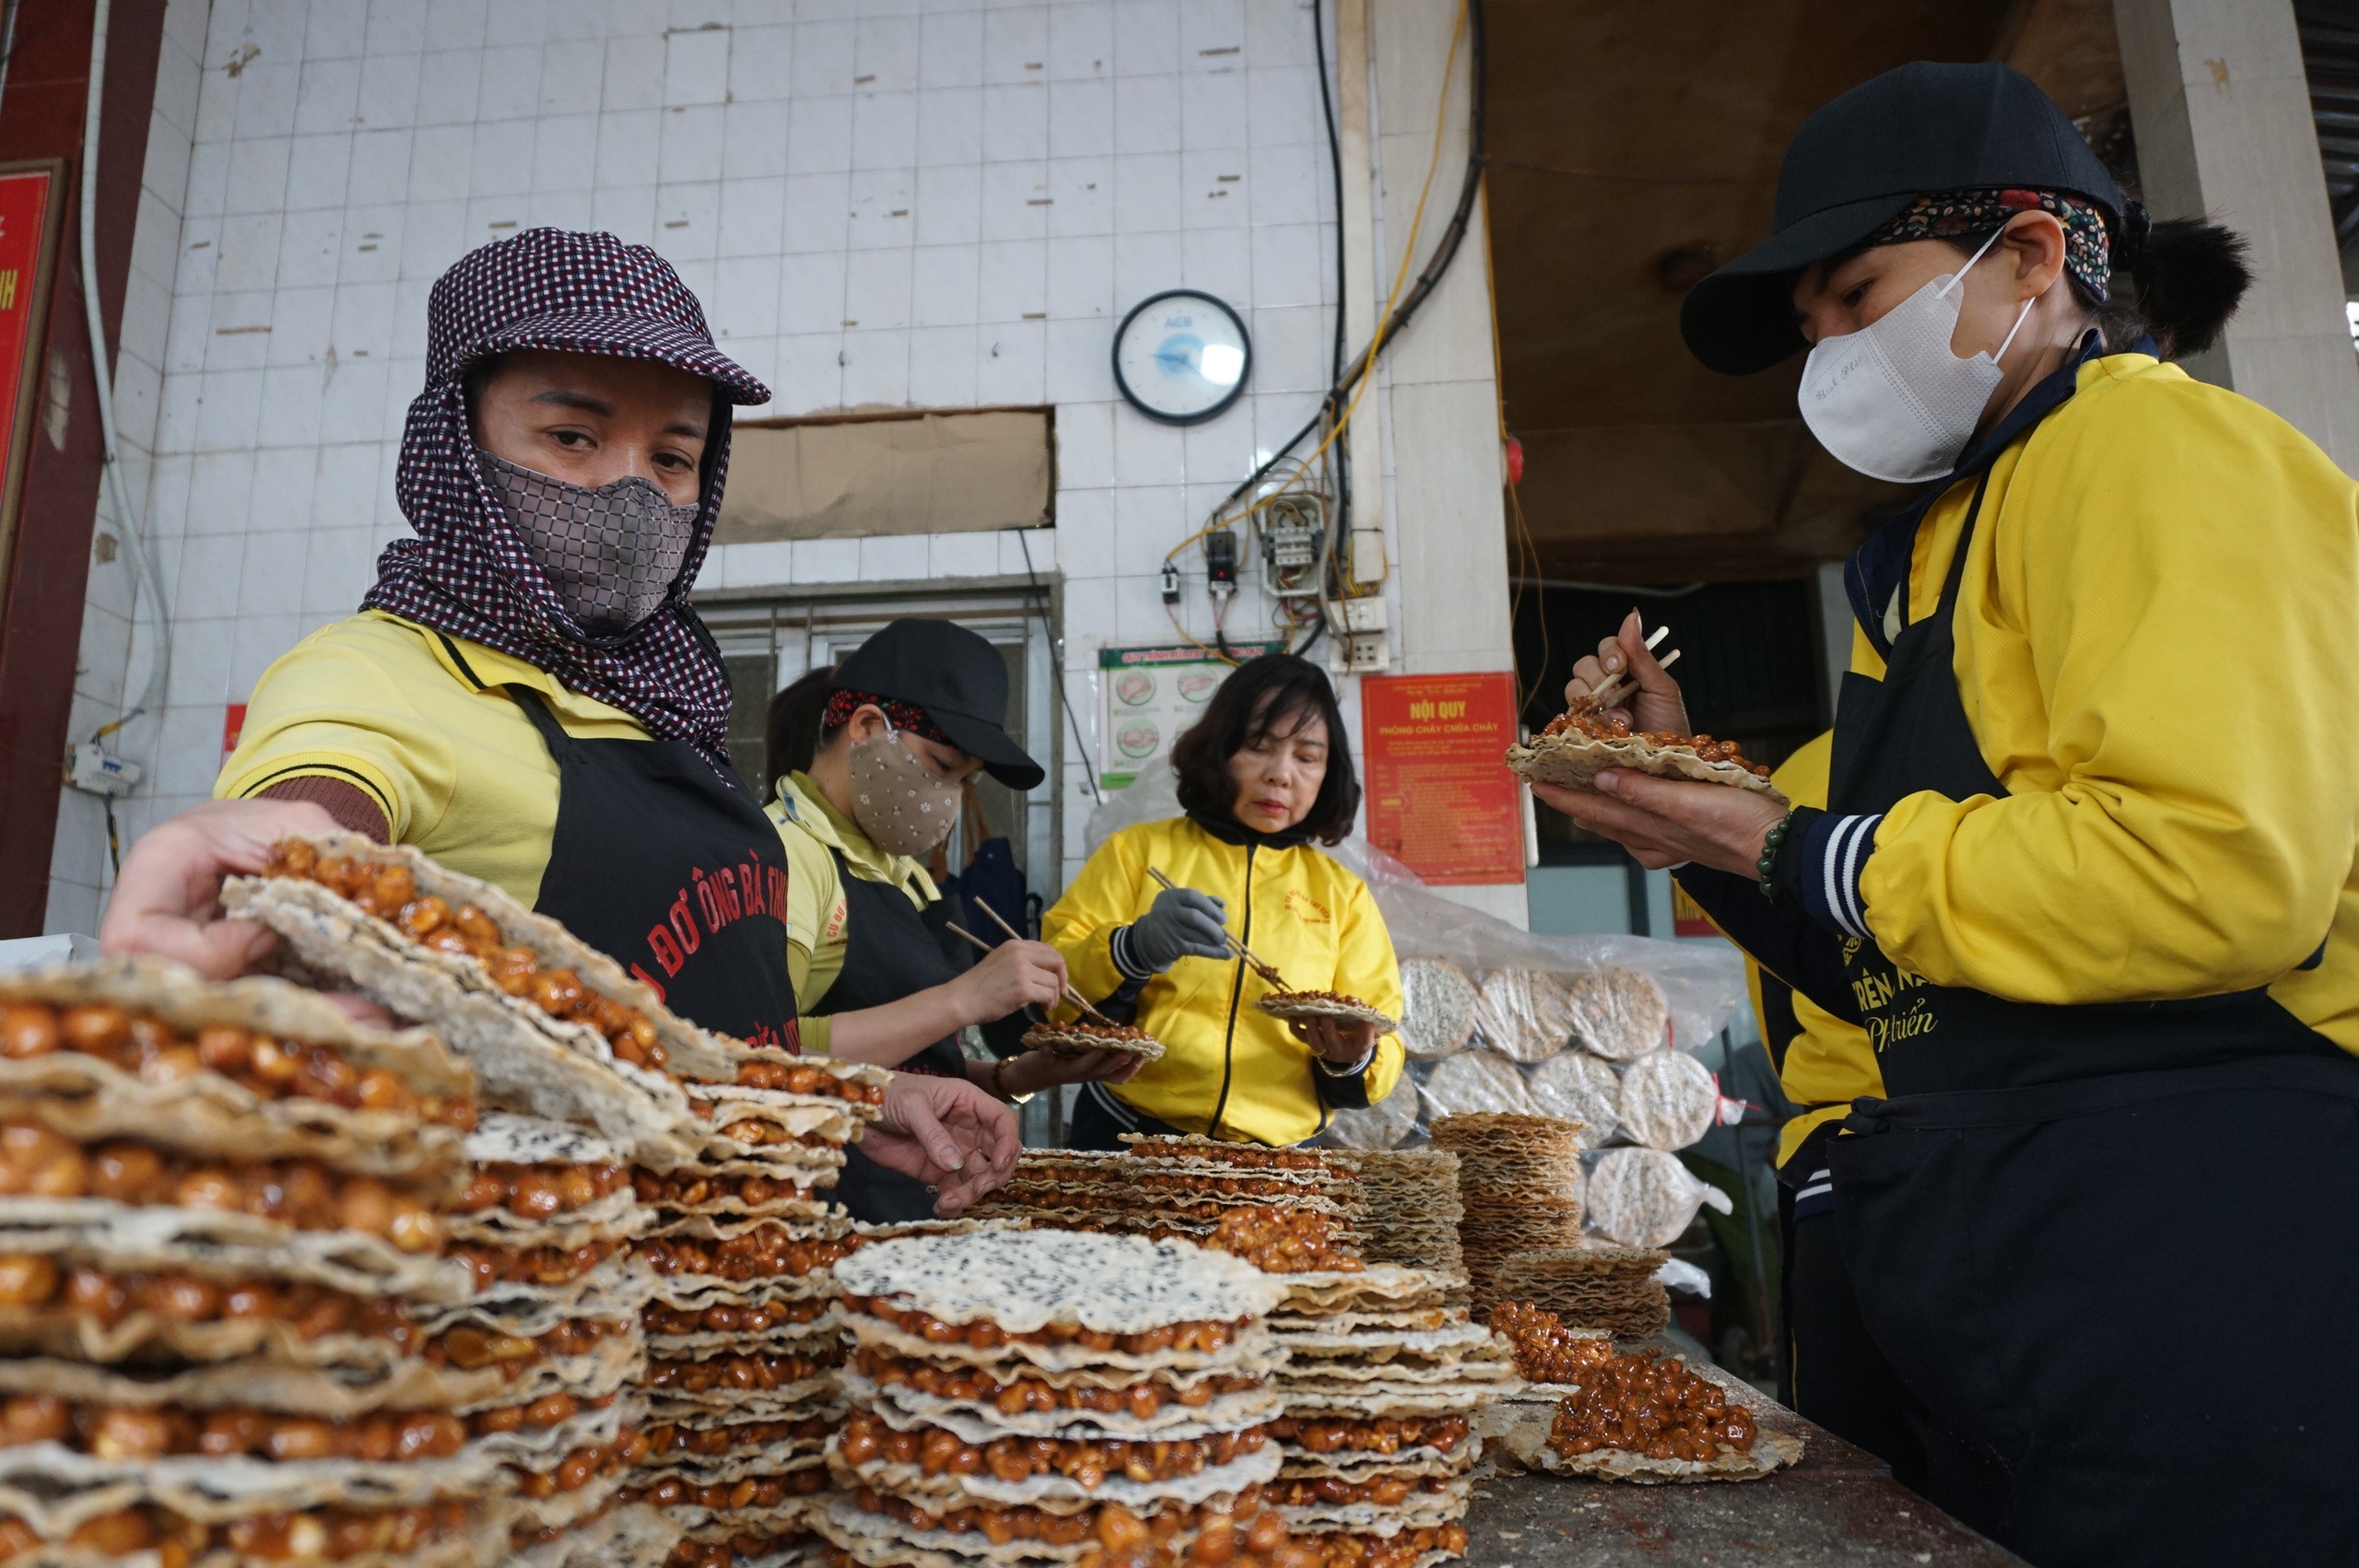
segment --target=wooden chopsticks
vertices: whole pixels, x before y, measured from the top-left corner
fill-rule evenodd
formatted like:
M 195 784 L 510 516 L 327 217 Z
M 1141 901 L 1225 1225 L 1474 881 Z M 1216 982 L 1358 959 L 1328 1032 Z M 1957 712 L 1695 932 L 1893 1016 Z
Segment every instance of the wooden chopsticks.
M 1260 958 L 1239 940 L 1225 929 L 1222 932 L 1223 939 L 1231 951 L 1273 987 L 1281 992 L 1292 990 L 1276 969 Z M 1156 867 L 1149 865 L 1146 869 L 1150 876 L 1164 889 L 1177 891 L 1177 885 Z
M 1633 680 L 1626 667 L 1624 671 L 1618 672 L 1608 677 L 1588 698 L 1593 708 L 1603 708 L 1610 700 L 1623 696 L 1622 687 Z M 1650 650 L 1661 643 L 1669 630 L 1667 625 L 1658 627 L 1644 645 Z M 1659 661 L 1659 667 L 1666 670 L 1681 657 L 1681 649 L 1674 649 Z
M 1063 988 L 1063 996 L 1086 1016 L 1108 1027 L 1118 1028 L 1121 1026 L 1092 1006 L 1076 989 L 1067 983 Z M 950 930 L 987 953 L 993 951 L 993 946 L 954 922 L 945 922 Z M 987 904 L 979 899 L 973 901 L 1013 940 L 1024 940 Z

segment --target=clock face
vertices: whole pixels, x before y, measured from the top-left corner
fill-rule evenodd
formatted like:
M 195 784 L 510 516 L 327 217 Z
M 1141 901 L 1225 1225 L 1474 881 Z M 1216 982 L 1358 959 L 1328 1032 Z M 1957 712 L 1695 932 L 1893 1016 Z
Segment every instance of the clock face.
M 1113 345 L 1113 369 L 1123 396 L 1147 416 L 1168 424 L 1191 424 L 1214 417 L 1230 405 L 1243 391 L 1250 367 L 1250 345 L 1242 321 L 1225 302 L 1201 292 L 1180 289 L 1152 296 L 1133 309 L 1117 331 Z

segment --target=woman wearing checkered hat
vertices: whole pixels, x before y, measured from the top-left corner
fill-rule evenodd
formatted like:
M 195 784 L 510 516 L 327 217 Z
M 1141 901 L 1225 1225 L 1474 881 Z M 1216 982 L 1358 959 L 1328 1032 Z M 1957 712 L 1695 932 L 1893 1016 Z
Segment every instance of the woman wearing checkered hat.
M 360 612 L 310 635 L 266 670 L 252 692 L 241 740 L 216 782 L 217 802 L 151 834 L 127 860 L 104 933 L 110 947 L 166 952 L 220 975 L 250 960 L 245 930 L 198 923 L 224 871 L 259 869 L 255 848 L 286 832 L 339 827 L 417 848 L 454 870 L 490 881 L 614 957 L 695 1023 L 758 1044 L 799 1049 L 796 1005 L 787 968 L 780 844 L 757 799 L 733 773 L 725 746 L 731 692 L 718 650 L 687 600 L 721 508 L 734 406 L 768 402 L 769 389 L 715 348 L 698 301 L 655 252 L 609 236 L 538 228 L 475 251 L 444 273 L 428 298 L 427 384 L 409 407 L 395 489 L 416 535 L 388 546 Z M 965 1081 L 898 1075 L 871 1154 L 940 1188 L 944 1211 L 955 1211 L 1012 1170 L 1017 1139 L 1007 1107 Z M 707 897 L 704 882 L 718 874 L 735 895 Z

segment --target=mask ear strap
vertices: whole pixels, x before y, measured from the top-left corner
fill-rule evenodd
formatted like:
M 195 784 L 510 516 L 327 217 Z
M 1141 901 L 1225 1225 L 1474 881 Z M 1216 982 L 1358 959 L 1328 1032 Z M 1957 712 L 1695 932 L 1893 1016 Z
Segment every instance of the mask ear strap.
M 2004 232 L 2003 227 L 1991 234 L 1976 252 L 1966 263 L 1949 277 L 1937 291 L 1937 297 L 1944 295 L 1962 281 L 1963 277 L 1998 240 Z
M 2013 340 L 2027 319 L 2029 310 L 2036 302 L 2037 296 L 2025 300 L 2016 322 L 1991 357 L 1994 364 L 2002 358 Z

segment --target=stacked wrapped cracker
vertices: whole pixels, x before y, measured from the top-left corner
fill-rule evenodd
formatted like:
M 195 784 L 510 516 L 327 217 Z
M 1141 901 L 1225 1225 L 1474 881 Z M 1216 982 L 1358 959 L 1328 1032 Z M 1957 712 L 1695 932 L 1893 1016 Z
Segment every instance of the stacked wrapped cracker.
M 1361 1227 L 1361 1251 L 1365 1261 L 1428 1268 L 1446 1274 L 1462 1274 L 1464 1267 L 1459 1227 L 1465 1214 L 1459 1189 L 1460 1157 L 1447 1150 L 1422 1149 L 1412 1151 L 1368 1151 L 1333 1153 L 1332 1164 L 1357 1175 L 1364 1196 L 1365 1211 Z
M 365 1028 L 326 1001 L 273 979 L 215 985 L 160 960 L 125 960 L 0 978 L 0 1557 L 72 1563 L 105 1559 L 234 1568 L 299 1559 L 353 1568 L 486 1568 L 508 1556 L 510 1434 L 468 1417 L 506 1382 L 499 1369 L 470 1358 L 440 1324 L 472 1292 L 467 1269 L 444 1254 L 447 1216 L 470 1182 L 463 1139 L 475 1117 L 472 1075 L 430 1033 Z
M 633 1484 L 636 1494 L 673 1517 L 687 1533 L 672 1559 L 675 1568 L 759 1568 L 799 1559 L 807 1539 L 807 1517 L 829 1481 L 821 1451 L 843 1418 L 834 1375 L 841 1352 L 833 1265 L 863 1242 L 824 1196 L 843 1164 L 843 1148 L 877 1113 L 887 1074 L 858 1064 L 771 1059 L 766 1051 L 735 1074 L 743 1082 L 688 1082 L 691 1103 L 710 1108 L 713 1129 L 696 1161 L 637 1174 L 638 1190 L 657 1219 L 640 1249 L 657 1276 L 644 1316 L 650 1360 L 644 1387 L 651 1401 L 649 1451 Z
M 1418 1568 L 1464 1553 L 1472 1470 L 1482 1450 L 1472 1426 L 1481 1411 L 1520 1387 L 1510 1348 L 1456 1305 L 1465 1281 L 1457 1275 L 1378 1263 L 1355 1273 L 1287 1275 L 1285 1300 L 1268 1318 L 1273 1339 L 1288 1356 L 1276 1379 L 1285 1410 L 1272 1431 L 1281 1443 L 1281 1471 L 1268 1492 L 1296 1537 L 1319 1548 L 1320 1562 L 1354 1568 Z
M 887 1075 L 874 1068 L 799 1060 L 772 1042 L 756 1047 L 708 1032 L 667 1011 L 653 989 L 495 886 L 452 872 L 409 848 L 334 834 L 279 845 L 264 877 L 230 881 L 224 907 L 271 926 L 309 972 L 338 978 L 403 1016 L 431 1020 L 478 1069 L 486 1101 L 581 1141 L 593 1134 L 632 1167 L 628 1185 L 600 1198 L 631 1217 L 550 1258 L 543 1279 L 564 1302 L 591 1303 L 630 1320 L 630 1375 L 650 1427 L 624 1443 L 639 1468 L 626 1479 L 610 1444 L 596 1458 L 598 1491 L 621 1495 L 576 1543 L 605 1562 L 662 1558 L 714 1568 L 789 1551 L 801 1533 L 801 1496 L 825 1484 L 816 1446 L 831 1416 L 832 1328 L 820 1326 L 832 1288 L 827 1267 L 853 1244 L 823 1197 L 843 1162 L 842 1146 L 879 1114 Z M 552 1475 L 561 1483 L 581 1470 L 571 1452 Z M 614 1188 L 613 1164 L 601 1161 L 595 1184 Z
M 1125 1135 L 1125 1152 L 1027 1151 L 1010 1182 L 973 1210 L 975 1217 L 1016 1220 L 1041 1226 L 1183 1239 L 1236 1256 L 1272 1272 L 1359 1268 L 1358 1228 L 1367 1205 L 1358 1179 L 1322 1150 L 1263 1148 L 1219 1141 L 1201 1137 Z
M 1262 1493 L 1279 1461 L 1263 1426 L 1278 1410 L 1269 1376 L 1276 1359 L 1260 1316 L 1285 1295 L 1285 1285 L 1240 1261 L 1180 1241 L 1072 1232 L 986 1229 L 878 1240 L 838 1267 L 854 1357 L 842 1380 L 852 1412 L 827 1456 L 847 1491 L 817 1521 L 840 1563 L 957 1568 L 1074 1563 L 1095 1568 L 1171 1568 L 1187 1562 L 1321 1568 L 1323 1559 L 1294 1543 Z

